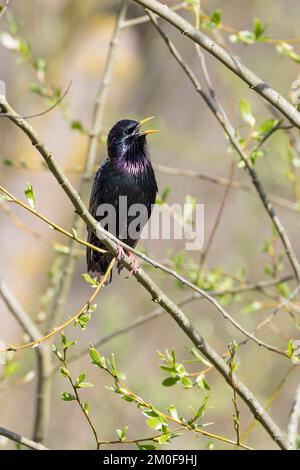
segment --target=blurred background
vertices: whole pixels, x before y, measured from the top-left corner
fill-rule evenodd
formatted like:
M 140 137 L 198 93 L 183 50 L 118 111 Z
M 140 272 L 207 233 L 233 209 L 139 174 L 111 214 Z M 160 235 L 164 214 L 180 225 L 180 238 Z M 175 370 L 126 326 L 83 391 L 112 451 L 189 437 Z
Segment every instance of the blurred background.
M 28 2 L 12 1 L 8 16 L 1 18 L 0 31 L 25 42 L 30 52 L 17 50 L 4 39 L 0 45 L 0 79 L 5 82 L 8 102 L 22 115 L 36 113 L 45 109 L 50 102 L 41 95 L 45 88 L 64 91 L 72 80 L 72 85 L 61 106 L 31 122 L 77 189 L 80 183 L 80 169 L 84 164 L 88 142 L 84 129 L 91 129 L 94 100 L 99 86 L 120 1 L 107 0 L 32 0 Z M 228 149 L 228 143 L 220 126 L 181 70 L 150 22 L 122 30 L 103 120 L 103 136 L 121 118 L 141 119 L 149 115 L 156 116 L 155 127 L 161 130 L 160 134 L 149 137 L 152 162 L 170 167 L 193 170 L 211 176 L 228 178 L 232 159 L 239 160 Z M 43 330 L 56 276 L 63 268 L 67 254 L 61 253 L 69 241 L 20 207 L 0 201 L 0 236 L 1 276 L 23 307 Z M 258 281 L 271 278 L 268 268 L 283 250 L 273 234 L 270 221 L 256 194 L 232 188 L 228 195 L 223 215 L 199 282 L 204 288 L 223 289 L 241 284 L 241 280 Z M 189 342 L 171 318 L 165 314 L 103 345 L 99 350 L 103 356 L 114 353 L 120 370 L 126 374 L 126 383 L 140 396 L 162 410 L 173 403 L 181 416 L 190 416 L 189 405 L 198 408 L 208 392 L 199 388 L 183 389 L 181 385 L 167 388 L 160 385 L 166 375 L 159 367 L 158 351 L 175 348 L 179 362 L 192 359 Z M 49 171 L 43 168 L 41 159 L 22 132 L 7 120 L 0 119 L 0 183 L 25 203 L 24 189 L 29 181 L 33 186 L 39 212 L 70 231 L 74 214 L 73 207 Z M 269 411 L 282 429 L 286 429 L 289 413 L 299 377 L 297 367 L 282 381 L 291 366 L 288 360 L 250 343 L 238 350 L 238 375 L 264 404 L 278 392 Z M 256 168 L 267 191 L 291 202 L 290 207 L 274 204 L 295 249 L 299 254 L 298 171 L 300 160 L 287 132 L 279 131 L 266 144 L 267 153 L 256 161 Z M 85 331 L 69 327 L 66 333 L 68 339 L 78 338 L 77 351 L 156 307 L 145 290 L 124 272 L 98 296 L 98 308 Z M 221 8 L 221 23 L 239 31 L 253 31 L 253 18 L 258 17 L 262 25 L 268 24 L 267 35 L 275 39 L 300 38 L 299 5 L 296 0 L 247 0 L 242 3 L 238 0 L 206 0 L 201 3 L 207 16 Z M 135 438 L 153 434 L 140 411 L 133 405 L 122 400 L 104 386 L 111 385 L 109 377 L 92 367 L 87 355 L 69 365 L 74 377 L 84 370 L 95 387 L 82 392 L 82 396 L 90 401 L 90 412 L 103 439 L 116 439 L 116 429 L 129 426 L 128 437 Z M 37 368 L 35 350 L 28 349 L 10 358 L 10 369 L 0 382 L 0 415 L 1 425 L 27 436 L 32 436 L 35 408 L 36 377 L 27 374 Z M 279 54 L 275 44 L 229 42 L 230 32 L 220 29 L 221 41 L 259 76 L 288 98 L 292 83 L 300 73 L 299 63 Z M 93 436 L 77 406 L 60 400 L 60 393 L 68 388 L 65 379 L 56 373 L 53 378 L 51 409 L 46 445 L 53 449 L 94 449 Z M 249 101 L 258 125 L 273 116 L 266 103 L 220 63 L 207 55 L 207 63 L 215 89 L 230 118 L 242 137 L 247 138 L 249 127 L 241 118 L 238 104 L 242 98 Z M 169 175 L 156 171 L 160 193 L 170 187 L 167 202 L 183 204 L 188 195 L 205 206 L 205 238 L 209 237 L 226 187 L 200 179 Z M 226 352 L 228 342 L 244 339 L 207 301 L 199 300 L 184 307 L 185 312 L 197 328 L 220 354 Z M 278 303 L 278 292 L 273 289 L 270 296 L 257 291 L 221 299 L 235 319 L 249 331 L 270 315 Z M 207 430 L 235 439 L 232 421 L 232 391 L 214 370 L 206 378 L 211 388 L 209 402 L 204 421 L 212 423 Z M 153 257 L 178 268 L 181 273 L 194 281 L 201 254 L 195 252 L 183 254 L 184 242 L 175 241 L 141 241 L 139 247 Z M 285 309 L 257 336 L 285 350 L 289 340 L 299 337 L 296 299 L 293 319 Z M 81 275 L 86 271 L 84 250 L 80 250 L 69 295 L 63 313 L 65 318 L 77 311 L 90 296 L 90 288 Z M 19 344 L 29 340 L 0 298 L 0 339 L 7 343 Z M 203 83 L 199 60 L 192 43 L 167 24 L 160 22 Z M 151 270 L 151 275 L 175 302 L 190 293 L 172 278 Z M 186 432 L 170 446 L 176 449 L 206 449 L 212 441 Z M 256 448 L 277 448 L 258 424 L 244 441 Z M 252 415 L 239 400 L 241 433 L 252 423 Z M 292 272 L 288 262 L 284 258 L 274 273 L 279 277 Z M 127 19 L 143 15 L 142 9 L 130 0 Z M 234 179 L 244 183 L 250 183 L 245 171 L 236 165 Z M 97 164 L 106 158 L 105 138 L 101 138 Z M 199 363 L 185 364 L 189 371 L 195 372 L 205 367 Z M 14 448 L 14 444 L 1 438 L 0 449 Z M 179 13 L 193 22 L 193 15 L 184 9 Z M 225 444 L 214 441 L 215 449 L 230 448 Z M 38 59 L 42 60 L 38 67 L 31 65 Z

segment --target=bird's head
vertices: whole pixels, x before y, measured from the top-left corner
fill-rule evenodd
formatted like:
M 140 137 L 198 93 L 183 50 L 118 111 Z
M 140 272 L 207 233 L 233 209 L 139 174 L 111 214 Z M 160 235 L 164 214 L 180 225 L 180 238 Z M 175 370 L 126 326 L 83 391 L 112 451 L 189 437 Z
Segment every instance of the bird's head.
M 146 135 L 158 132 L 158 130 L 141 130 L 143 125 L 154 117 L 150 117 L 140 121 L 130 120 L 121 120 L 116 123 L 109 132 L 107 143 L 109 158 L 121 158 L 127 155 L 132 157 L 138 150 L 142 151 L 146 146 Z

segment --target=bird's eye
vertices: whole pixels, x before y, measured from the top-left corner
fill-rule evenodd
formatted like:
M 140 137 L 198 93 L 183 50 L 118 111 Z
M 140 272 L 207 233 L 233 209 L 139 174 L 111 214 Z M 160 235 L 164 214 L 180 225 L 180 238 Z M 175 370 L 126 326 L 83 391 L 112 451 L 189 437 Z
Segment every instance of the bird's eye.
M 135 126 L 131 126 L 131 127 L 126 129 L 126 131 L 125 131 L 127 135 L 130 135 L 134 132 Z

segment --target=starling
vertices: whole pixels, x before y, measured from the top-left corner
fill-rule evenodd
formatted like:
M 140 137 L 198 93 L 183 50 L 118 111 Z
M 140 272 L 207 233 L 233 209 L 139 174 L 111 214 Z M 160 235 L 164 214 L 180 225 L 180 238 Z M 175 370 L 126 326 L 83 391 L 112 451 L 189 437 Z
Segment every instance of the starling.
M 151 117 L 138 122 L 134 120 L 120 120 L 113 126 L 108 135 L 107 145 L 108 157 L 99 168 L 95 176 L 91 193 L 89 208 L 91 215 L 100 222 L 102 227 L 131 247 L 135 247 L 139 239 L 143 228 L 150 217 L 158 189 L 154 172 L 150 159 L 146 138 L 147 134 L 158 132 L 157 130 L 141 130 L 142 125 L 153 118 Z M 105 273 L 113 256 L 108 253 L 99 253 L 87 247 L 87 266 L 88 272 L 93 273 L 99 278 Z M 88 229 L 88 242 L 100 248 L 106 248 L 96 236 L 94 232 Z M 119 261 L 125 253 L 119 245 L 118 252 Z M 132 261 L 133 270 L 137 268 L 136 261 Z M 111 282 L 112 272 L 108 281 Z

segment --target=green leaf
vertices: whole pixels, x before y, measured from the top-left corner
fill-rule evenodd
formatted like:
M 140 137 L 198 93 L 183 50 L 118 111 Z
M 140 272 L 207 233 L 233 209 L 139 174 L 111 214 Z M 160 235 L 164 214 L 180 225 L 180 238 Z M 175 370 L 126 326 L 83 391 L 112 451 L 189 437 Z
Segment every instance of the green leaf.
M 52 344 L 51 348 L 54 353 L 61 362 L 63 359 L 63 355 L 61 353 L 54 344 Z
M 206 396 L 203 401 L 201 405 L 195 414 L 193 418 L 193 421 L 196 421 L 200 419 L 203 415 L 206 408 L 207 403 L 209 398 L 209 396 Z
M 249 314 L 258 311 L 262 308 L 263 304 L 262 303 L 258 301 L 254 301 L 243 308 L 243 312 L 246 314 Z
M 125 426 L 122 430 L 118 429 L 116 430 L 117 436 L 118 434 L 119 439 L 121 442 L 125 440 L 126 436 L 126 434 L 128 431 L 128 426 Z
M 84 381 L 86 376 L 85 373 L 81 373 L 77 378 L 76 380 L 75 387 L 79 387 L 80 384 Z
M 216 28 L 221 22 L 221 10 L 217 9 L 212 14 L 210 18 L 211 24 L 212 22 L 215 26 Z
M 45 77 L 46 71 L 46 63 L 44 59 L 40 58 L 39 58 L 35 61 L 34 66 L 34 67 L 37 72 L 37 76 L 40 81 L 43 81 Z M 28 52 L 29 54 L 29 51 Z
M 34 209 L 36 205 L 36 200 L 34 191 L 32 185 L 29 183 L 27 183 L 27 186 L 24 192 L 25 195 L 28 201 L 29 205 L 32 209 Z
M 255 38 L 258 42 L 258 40 L 263 40 L 262 36 L 266 29 L 267 25 L 263 26 L 261 24 L 259 19 L 258 18 L 254 18 L 254 22 L 253 27 Z
M 169 413 L 172 418 L 177 419 L 178 419 L 178 413 L 176 407 L 174 405 L 170 405 L 167 410 L 168 410 Z
M 191 380 L 187 377 L 183 377 L 181 380 L 181 382 L 184 388 L 187 389 L 192 388 L 193 384 Z
M 89 402 L 87 401 L 85 401 L 83 407 L 84 411 L 86 414 L 87 416 L 89 413 Z
M 106 367 L 105 362 L 105 358 L 101 356 L 97 350 L 96 350 L 92 344 L 90 344 L 89 352 L 92 364 L 104 368 Z
M 82 122 L 78 120 L 73 120 L 70 125 L 71 129 L 79 131 L 81 133 L 85 132 L 84 131 L 84 128 Z
M 288 344 L 287 354 L 289 358 L 290 357 L 291 358 L 293 356 L 294 352 L 294 344 L 292 339 L 291 339 Z
M 94 386 L 92 383 L 85 382 L 81 382 L 77 387 L 78 388 L 90 388 Z
M 234 44 L 238 42 L 239 42 L 239 38 L 237 34 L 231 34 L 229 37 L 230 42 L 234 43 Z
M 168 443 L 170 440 L 170 434 L 162 434 L 162 435 L 155 439 L 160 445 L 162 445 Z
M 166 387 L 169 387 L 174 385 L 181 379 L 178 377 L 168 377 L 166 378 L 162 381 L 162 385 Z
M 251 162 L 255 165 L 258 158 L 262 157 L 267 153 L 262 149 L 256 149 L 258 150 L 253 150 L 250 155 Z
M 152 417 L 154 418 L 148 418 L 147 421 L 146 420 L 148 426 L 156 430 L 162 430 L 163 424 L 163 423 L 160 418 L 156 418 Z
M 143 415 L 145 415 L 147 417 L 158 417 L 161 415 L 153 409 L 151 410 L 145 410 L 143 411 Z
M 156 446 L 152 444 L 143 444 L 137 443 L 137 446 L 138 450 L 155 450 L 156 448 Z
M 85 330 L 89 321 L 91 316 L 90 313 L 84 313 L 86 314 L 82 314 L 79 318 L 76 319 L 75 324 L 79 325 L 83 332 Z
M 291 291 L 289 287 L 286 283 L 280 283 L 282 284 L 278 284 L 276 288 L 280 295 L 286 298 L 290 297 Z
M 97 287 L 97 279 L 96 277 L 92 278 L 91 277 L 88 273 L 83 273 L 82 275 L 87 283 L 92 285 L 92 287 Z
M 76 342 L 78 341 L 73 340 L 71 341 L 66 342 L 66 344 L 64 344 L 63 349 L 64 350 L 66 350 L 70 347 L 78 343 Z
M 70 375 L 70 374 L 67 368 L 63 367 L 60 367 L 60 373 L 65 377 L 69 377 Z
M 10 360 L 5 363 L 4 368 L 3 374 L 6 379 L 9 378 L 15 374 L 20 368 L 20 363 L 16 361 Z M 2 357 L 2 352 L 1 355 Z
M 44 90 L 43 85 L 36 83 L 34 83 L 30 85 L 30 90 L 31 92 L 41 96 L 44 96 Z
M 246 31 L 240 31 L 238 34 L 238 36 L 239 40 L 245 44 L 249 45 L 254 44 L 256 39 L 254 34 L 252 32 L 248 31 L 244 30 Z
M 250 127 L 254 127 L 256 122 L 251 110 L 251 106 L 249 102 L 245 99 L 241 99 L 239 103 L 239 106 L 240 114 L 242 118 Z
M 199 388 L 207 390 L 211 390 L 211 389 L 208 383 L 205 378 L 205 375 L 201 374 L 196 378 L 196 384 L 197 384 Z
M 288 51 L 287 54 L 288 57 L 295 62 L 300 63 L 300 55 L 299 55 L 293 51 Z
M 63 392 L 61 395 L 61 400 L 66 401 L 72 401 L 76 400 L 76 396 L 68 392 Z
M 260 125 L 258 129 L 259 134 L 267 134 L 277 125 L 279 121 L 277 119 L 271 118 L 266 120 L 261 124 Z
M 204 358 L 199 352 L 197 349 L 193 348 L 190 351 L 193 356 L 200 362 L 208 367 L 211 366 L 211 363 Z

